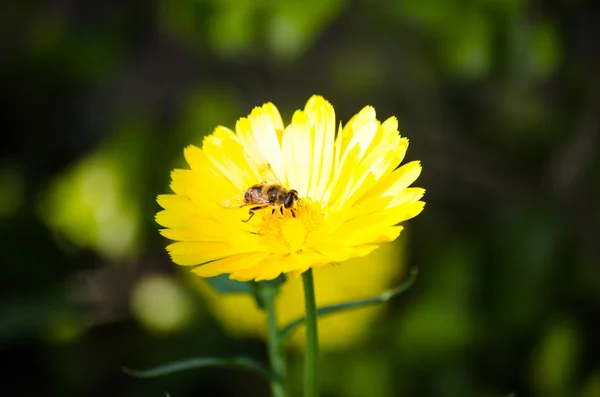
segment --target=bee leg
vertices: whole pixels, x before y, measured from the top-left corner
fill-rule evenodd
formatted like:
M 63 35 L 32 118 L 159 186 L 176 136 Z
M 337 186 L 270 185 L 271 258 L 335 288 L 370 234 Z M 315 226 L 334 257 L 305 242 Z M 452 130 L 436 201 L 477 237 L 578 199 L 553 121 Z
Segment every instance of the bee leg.
M 260 206 L 258 206 L 250 209 L 249 210 L 250 217 L 248 219 L 244 220 L 242 220 L 242 222 L 246 222 L 250 221 L 255 214 L 255 211 L 264 208 Z
M 249 211 L 250 217 L 248 219 L 244 220 L 241 221 L 243 222 L 247 222 L 251 220 L 254 215 L 254 211 L 250 210 Z
M 291 213 L 294 218 L 296 217 L 295 213 L 293 209 L 290 209 Z
M 278 207 L 280 208 L 280 213 L 283 217 L 283 206 Z
M 276 209 L 274 207 L 271 212 L 271 215 L 273 215 Z

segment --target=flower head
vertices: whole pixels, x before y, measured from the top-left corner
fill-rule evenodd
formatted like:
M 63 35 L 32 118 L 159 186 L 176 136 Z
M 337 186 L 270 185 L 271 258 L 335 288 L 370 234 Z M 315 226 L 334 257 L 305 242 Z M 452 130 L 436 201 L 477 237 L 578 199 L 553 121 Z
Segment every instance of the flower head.
M 285 127 L 276 106 L 269 103 L 254 109 L 248 117 L 239 120 L 234 131 L 221 126 L 204 139 L 202 147 L 188 146 L 183 153 L 191 169 L 173 171 L 171 187 L 175 194 L 160 195 L 157 202 L 165 209 L 156 215 L 157 222 L 166 228 L 160 231 L 165 237 L 176 241 L 167 247 L 173 261 L 179 265 L 196 266 L 192 271 L 199 276 L 208 277 L 224 274 L 241 281 L 274 279 L 282 273 L 300 274 L 308 269 L 367 255 L 380 244 L 397 238 L 403 227 L 398 224 L 422 212 L 424 188 L 408 187 L 420 176 L 421 164 L 415 161 L 397 168 L 407 151 L 408 139 L 400 137 L 396 118 L 392 117 L 381 123 L 376 119 L 375 110 L 367 105 L 336 133 L 336 124 L 333 106 L 320 96 L 312 96 L 303 109 L 295 112 L 290 124 Z

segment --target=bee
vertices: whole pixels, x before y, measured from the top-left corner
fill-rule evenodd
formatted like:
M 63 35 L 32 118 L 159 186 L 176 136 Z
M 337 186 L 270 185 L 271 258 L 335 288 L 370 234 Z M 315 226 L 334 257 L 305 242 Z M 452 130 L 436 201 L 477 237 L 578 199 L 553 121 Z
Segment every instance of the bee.
M 248 206 L 252 206 L 249 210 L 250 217 L 242 222 L 248 222 L 254 215 L 256 211 L 270 207 L 272 216 L 278 208 L 281 215 L 283 215 L 283 209 L 289 209 L 293 217 L 295 217 L 294 207 L 299 198 L 297 190 L 291 189 L 287 189 L 278 184 L 264 182 L 252 186 L 245 191 L 244 196 L 244 203 L 241 207 Z
M 254 216 L 256 211 L 264 209 L 271 208 L 271 216 L 278 210 L 282 216 L 285 208 L 289 210 L 294 218 L 295 216 L 294 208 L 299 199 L 298 192 L 294 189 L 287 189 L 278 180 L 270 166 L 268 164 L 261 167 L 261 175 L 264 177 L 262 182 L 251 186 L 243 192 L 243 200 L 241 194 L 233 199 L 226 200 L 220 204 L 224 207 L 237 208 L 251 206 L 248 212 L 249 218 L 241 222 L 249 222 Z

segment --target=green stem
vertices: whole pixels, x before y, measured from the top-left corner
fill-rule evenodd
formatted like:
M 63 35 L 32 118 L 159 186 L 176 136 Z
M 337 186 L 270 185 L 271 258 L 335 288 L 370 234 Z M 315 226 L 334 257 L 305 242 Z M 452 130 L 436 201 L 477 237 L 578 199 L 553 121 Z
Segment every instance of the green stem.
M 262 300 L 267 314 L 268 324 L 268 351 L 271 368 L 274 374 L 278 377 L 278 381 L 271 381 L 271 388 L 273 397 L 286 397 L 285 380 L 286 365 L 284 355 L 284 346 L 277 324 L 274 303 L 276 295 L 275 291 L 269 288 L 265 288 L 262 292 L 263 298 Z
M 416 267 L 411 269 L 409 275 L 400 285 L 392 289 L 385 291 L 377 296 L 365 299 L 346 302 L 339 304 L 328 305 L 319 307 L 316 312 L 318 317 L 330 314 L 339 313 L 340 311 L 356 309 L 388 301 L 394 297 L 408 290 L 414 283 L 417 276 L 418 270 Z M 283 343 L 293 332 L 300 325 L 305 323 L 306 319 L 307 318 L 303 317 L 293 321 L 281 330 L 281 339 Z
M 302 274 L 304 290 L 306 315 L 305 319 L 306 325 L 306 347 L 304 389 L 304 397 L 318 397 L 317 377 L 318 343 L 316 307 L 312 268 Z

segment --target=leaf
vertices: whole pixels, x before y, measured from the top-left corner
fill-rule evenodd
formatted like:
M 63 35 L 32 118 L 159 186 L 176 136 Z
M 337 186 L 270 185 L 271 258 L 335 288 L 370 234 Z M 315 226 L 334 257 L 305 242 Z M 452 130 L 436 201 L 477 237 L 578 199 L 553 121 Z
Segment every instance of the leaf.
M 388 290 L 377 296 L 370 298 L 321 307 L 316 310 L 317 316 L 321 316 L 347 310 L 355 309 L 373 305 L 387 301 L 411 287 L 416 279 L 418 271 L 417 268 L 412 268 L 407 279 L 403 281 L 400 285 L 392 289 Z M 302 317 L 288 324 L 281 332 L 281 340 L 283 341 L 292 334 L 296 327 L 304 323 L 306 317 Z
M 257 287 L 264 286 L 275 287 L 277 288 L 286 280 L 284 275 L 281 275 L 273 280 L 255 282 L 251 281 L 247 282 L 242 282 L 230 279 L 226 273 L 225 274 L 205 279 L 210 284 L 212 288 L 221 293 L 247 293 L 256 295 L 256 291 Z
M 122 368 L 124 372 L 134 377 L 141 378 L 153 378 L 193 369 L 207 367 L 226 367 L 243 369 L 249 371 L 254 372 L 262 376 L 269 381 L 280 382 L 280 379 L 266 368 L 253 360 L 244 357 L 222 358 L 200 357 L 174 362 L 153 368 L 144 370 L 138 370 L 125 367 Z
M 275 287 L 277 288 L 286 281 L 286 275 L 282 273 L 276 278 L 275 279 L 262 281 L 256 282 L 256 284 L 261 285 Z
M 270 300 L 279 294 L 280 286 L 286 280 L 285 275 L 282 274 L 275 279 L 266 281 L 254 282 L 251 284 L 252 288 L 252 292 L 259 307 L 264 310 L 265 308 L 265 300 Z
M 241 282 L 230 279 L 227 274 L 223 274 L 215 277 L 206 278 L 206 281 L 210 284 L 212 288 L 221 293 L 254 293 L 251 285 L 252 282 Z

